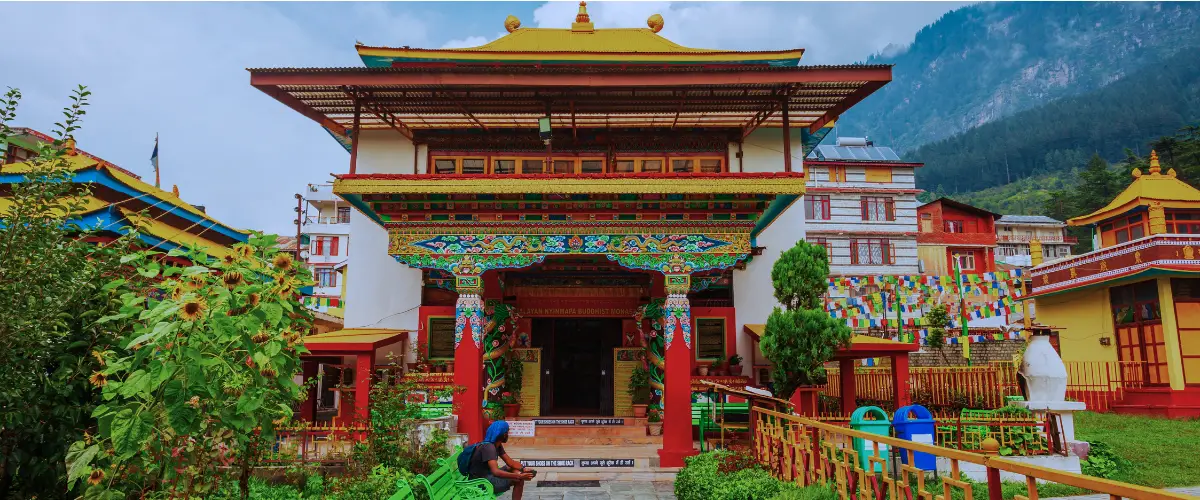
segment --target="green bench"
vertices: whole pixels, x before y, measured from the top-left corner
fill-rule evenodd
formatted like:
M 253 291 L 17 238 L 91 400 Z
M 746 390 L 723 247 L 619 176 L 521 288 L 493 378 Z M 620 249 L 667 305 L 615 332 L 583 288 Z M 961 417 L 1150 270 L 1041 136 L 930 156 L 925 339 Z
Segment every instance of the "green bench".
M 456 500 L 479 499 L 492 499 L 496 496 L 490 482 L 485 479 L 468 479 L 459 472 L 457 466 L 457 458 L 461 451 L 461 447 L 450 458 L 437 460 L 438 468 L 428 475 L 416 475 L 417 480 L 429 493 L 430 500 Z M 387 500 L 404 500 L 415 499 L 414 493 L 406 481 L 401 480 L 397 482 L 398 491 Z
M 745 432 L 749 431 L 749 420 L 750 416 L 749 403 L 692 403 L 692 425 L 698 427 L 701 452 L 705 451 L 706 445 L 705 435 L 711 431 L 720 433 L 721 429 Z M 722 421 L 713 420 L 716 418 Z

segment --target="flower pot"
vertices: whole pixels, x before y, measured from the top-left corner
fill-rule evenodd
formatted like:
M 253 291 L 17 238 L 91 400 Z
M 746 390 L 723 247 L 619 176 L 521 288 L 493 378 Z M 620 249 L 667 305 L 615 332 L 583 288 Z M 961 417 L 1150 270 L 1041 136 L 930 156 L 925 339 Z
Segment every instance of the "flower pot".
M 520 409 L 521 405 L 518 403 L 513 404 L 504 404 L 504 413 L 506 419 L 513 419 L 519 416 Z
M 663 431 L 662 430 L 662 422 L 657 422 L 648 424 L 649 434 L 652 436 L 661 436 Z
M 447 373 L 453 373 L 454 371 L 454 362 L 447 362 L 446 368 L 445 371 Z
M 697 372 L 699 376 L 708 376 L 709 374 L 709 367 L 707 366 L 701 366 L 697 367 Z
M 731 376 L 742 376 L 742 365 L 732 365 L 728 367 L 730 377 Z
M 635 418 L 645 418 L 647 414 L 648 406 L 647 404 L 633 404 L 632 406 Z

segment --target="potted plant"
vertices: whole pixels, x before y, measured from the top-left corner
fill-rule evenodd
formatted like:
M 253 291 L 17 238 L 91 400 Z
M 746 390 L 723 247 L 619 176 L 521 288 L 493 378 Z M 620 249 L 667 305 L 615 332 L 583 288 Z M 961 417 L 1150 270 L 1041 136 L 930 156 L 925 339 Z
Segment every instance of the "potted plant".
M 709 367 L 708 365 L 698 365 L 697 368 L 697 374 L 700 376 L 708 376 L 710 372 Z
M 709 373 L 714 376 L 722 376 L 726 375 L 724 368 L 724 361 L 721 357 L 712 361 L 709 366 Z
M 649 372 L 644 366 L 638 366 L 633 371 L 630 378 L 627 391 L 632 399 L 632 406 L 635 418 L 645 418 L 647 415 L 647 410 L 650 398 Z
M 802 415 L 815 415 L 818 387 L 826 382 L 825 363 L 833 359 L 838 349 L 849 347 L 852 333 L 844 321 L 833 318 L 822 308 L 822 296 L 826 292 L 829 272 L 826 249 L 802 241 L 783 253 L 773 266 L 771 273 L 774 297 L 784 308 L 775 307 L 768 319 L 760 347 L 764 355 L 773 365 L 772 380 L 776 397 L 790 399 L 799 392 L 798 401 L 793 401 Z
M 485 424 L 485 428 L 492 422 L 501 420 L 505 420 L 505 410 L 503 406 L 497 403 L 488 403 L 484 410 Z
M 449 373 L 453 373 L 454 371 L 454 361 L 452 360 L 448 360 L 444 363 L 446 363 L 446 372 Z
M 663 414 L 661 409 L 657 408 L 654 408 L 649 410 L 647 414 L 648 420 L 648 427 L 650 435 L 654 436 L 658 436 L 662 435 L 662 420 Z
M 433 371 L 436 373 L 446 373 L 446 362 L 443 360 L 436 360 L 432 362 Z
M 431 370 L 431 365 L 429 361 L 427 353 L 428 353 L 427 343 L 423 341 L 418 343 L 416 354 L 416 362 L 414 366 L 417 372 L 424 373 L 429 373 Z
M 728 369 L 729 375 L 734 376 L 742 376 L 742 367 L 741 365 L 742 359 L 739 355 L 735 353 L 728 358 Z
M 507 391 L 502 393 L 498 401 L 500 405 L 502 405 L 505 418 L 512 419 L 519 416 L 520 409 L 520 405 L 518 397 L 512 393 Z

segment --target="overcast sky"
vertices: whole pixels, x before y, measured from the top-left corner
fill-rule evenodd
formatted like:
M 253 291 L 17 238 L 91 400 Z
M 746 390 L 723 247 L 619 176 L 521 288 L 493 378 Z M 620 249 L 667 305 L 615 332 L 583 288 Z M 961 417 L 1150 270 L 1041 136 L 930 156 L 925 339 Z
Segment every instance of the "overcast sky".
M 505 15 L 517 15 L 525 27 L 568 27 L 577 9 L 577 2 L 331 3 L 88 3 L 0 3 L 6 43 L 0 46 L 0 88 L 17 87 L 24 95 L 15 125 L 49 131 L 76 84 L 88 85 L 93 94 L 83 130 L 75 136 L 81 148 L 153 180 L 149 159 L 156 133 L 160 135 L 160 163 L 164 189 L 176 183 L 185 201 L 206 206 L 211 215 L 234 227 L 293 234 L 294 195 L 310 182 L 324 182 L 348 168 L 348 154 L 317 125 L 250 86 L 246 67 L 361 66 L 352 45 L 357 40 L 370 45 L 432 48 L 474 46 L 502 36 Z M 646 17 L 659 12 L 666 19 L 662 35 L 686 46 L 739 50 L 805 48 L 804 64 L 832 64 L 858 62 L 890 45 L 907 46 L 919 29 L 962 3 L 852 3 L 846 2 L 782 3 L 594 2 L 587 7 L 597 28 L 645 26 Z

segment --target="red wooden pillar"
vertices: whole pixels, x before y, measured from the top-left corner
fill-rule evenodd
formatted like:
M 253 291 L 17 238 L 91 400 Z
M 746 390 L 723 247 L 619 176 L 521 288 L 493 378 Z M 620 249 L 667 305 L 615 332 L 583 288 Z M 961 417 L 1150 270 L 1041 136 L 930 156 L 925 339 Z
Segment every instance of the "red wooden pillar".
M 856 390 L 854 370 L 854 359 L 847 358 L 839 359 L 839 374 L 841 386 L 841 408 L 843 413 L 848 415 L 853 412 L 856 407 Z
M 470 288 L 460 288 L 460 294 L 456 302 L 455 369 L 453 376 L 454 384 L 464 389 L 463 393 L 455 395 L 454 411 L 459 417 L 458 432 L 467 434 L 469 442 L 473 443 L 481 441 L 483 437 L 483 374 L 482 351 L 480 341 L 475 340 L 482 337 L 482 323 L 483 305 L 481 297 L 476 293 L 469 293 Z
M 661 467 L 683 467 L 683 458 L 699 453 L 693 446 L 691 427 L 691 387 L 690 383 L 692 350 L 690 305 L 685 293 L 672 293 L 668 295 L 664 312 L 668 316 L 665 352 L 665 380 L 663 436 L 662 447 L 659 452 Z M 667 287 L 669 291 L 680 292 L 679 285 L 686 292 L 687 285 L 672 284 L 672 278 L 682 278 L 686 283 L 688 276 L 667 276 Z
M 356 358 L 355 381 L 355 417 L 358 422 L 365 423 L 369 417 L 369 406 L 370 392 L 373 370 L 374 350 L 368 352 L 357 354 Z
M 356 174 L 356 168 L 358 151 L 360 128 L 361 104 L 356 96 L 354 102 L 353 130 L 352 131 L 349 174 Z
M 308 422 L 315 422 L 315 417 L 316 401 L 319 396 L 316 384 L 312 384 L 306 389 L 307 393 L 307 398 L 301 403 L 300 412 L 300 420 Z M 302 374 L 302 379 L 304 383 L 309 383 L 317 379 L 319 366 L 318 362 L 307 360 L 301 360 Z
M 911 404 L 910 391 L 910 383 L 909 379 L 910 375 L 909 360 L 907 354 L 900 354 L 891 356 L 891 363 L 893 375 L 893 384 L 894 404 L 897 409 L 901 407 Z
M 783 143 L 784 171 L 789 173 L 793 171 L 792 166 L 792 156 L 790 132 L 790 121 L 789 98 L 785 96 L 781 101 L 781 111 L 782 125 Z

